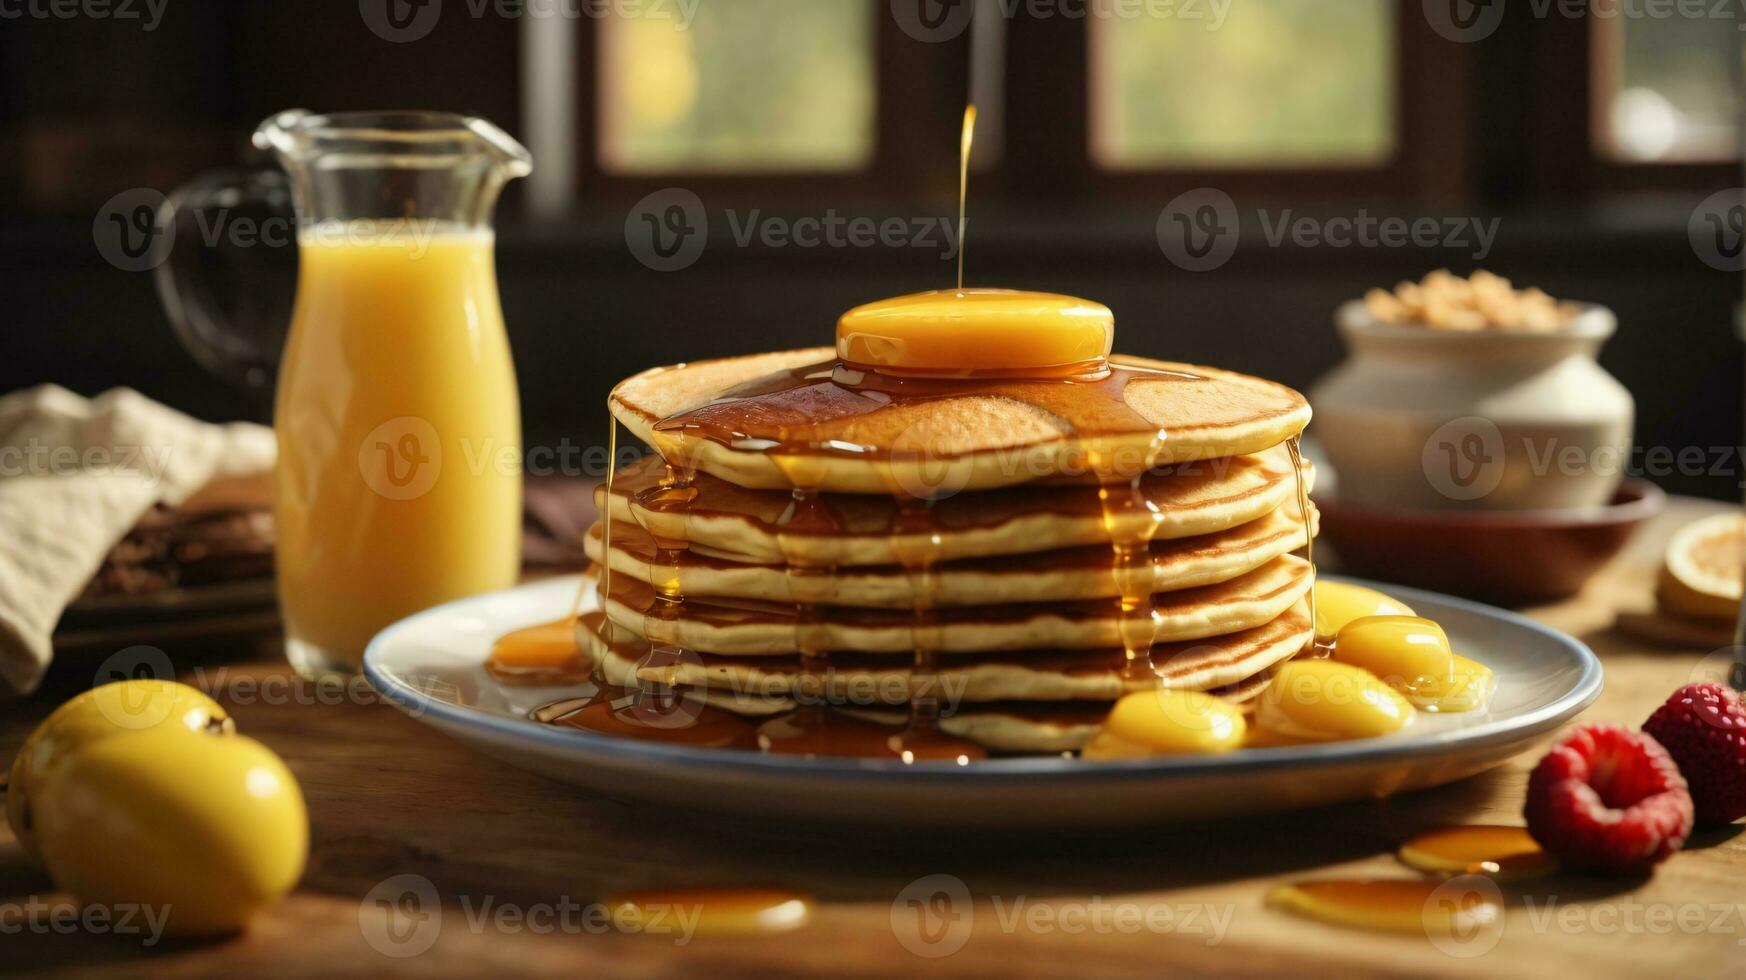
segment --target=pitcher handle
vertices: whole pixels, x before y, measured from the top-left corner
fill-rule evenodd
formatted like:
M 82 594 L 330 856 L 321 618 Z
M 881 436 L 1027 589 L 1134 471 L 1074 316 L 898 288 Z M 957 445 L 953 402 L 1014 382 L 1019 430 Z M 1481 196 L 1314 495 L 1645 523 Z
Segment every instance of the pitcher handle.
M 216 171 L 198 176 L 169 194 L 157 212 L 158 231 L 172 242 L 167 258 L 154 268 L 155 285 L 168 321 L 179 342 L 206 371 L 250 394 L 263 416 L 270 415 L 272 389 L 291 315 L 296 285 L 296 221 L 288 176 L 278 169 Z

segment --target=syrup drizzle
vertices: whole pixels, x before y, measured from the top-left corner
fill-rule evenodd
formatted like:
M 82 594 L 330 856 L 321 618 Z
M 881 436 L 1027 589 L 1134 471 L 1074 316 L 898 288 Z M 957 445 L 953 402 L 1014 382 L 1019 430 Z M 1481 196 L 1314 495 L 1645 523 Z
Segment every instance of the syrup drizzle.
M 690 509 L 700 532 L 708 523 L 728 520 L 751 525 L 763 539 L 782 539 L 767 550 L 735 556 L 741 562 L 772 563 L 791 555 L 818 565 L 830 565 L 844 550 L 837 546 L 850 539 L 862 557 L 856 564 L 897 564 L 888 544 L 898 518 L 897 496 L 824 493 L 814 501 L 819 519 L 797 522 L 787 515 L 793 503 L 789 491 L 745 489 L 700 471 L 693 480 L 700 493 Z M 990 491 L 939 498 L 927 511 L 929 531 L 942 533 L 945 560 L 988 559 L 990 555 L 965 546 L 963 532 L 989 531 L 1019 520 L 1049 518 L 1059 534 L 1074 534 L 1062 546 L 1107 552 L 1103 502 L 1097 484 L 1044 480 Z M 1156 468 L 1141 476 L 1140 493 L 1162 512 L 1165 521 L 1181 524 L 1199 511 L 1239 505 L 1240 500 L 1259 501 L 1269 513 L 1289 495 L 1284 447 L 1256 457 L 1234 457 L 1181 466 Z M 659 461 L 650 456 L 620 470 L 616 492 L 622 505 L 661 476 Z M 718 536 L 712 550 L 719 554 L 734 553 L 729 541 Z M 998 560 L 1006 562 L 1036 559 L 1000 554 Z M 1179 527 L 1167 536 L 1174 540 L 1185 539 Z M 1215 528 L 1191 528 L 1187 534 L 1199 535 Z M 819 533 L 808 533 L 815 523 Z
M 958 221 L 957 291 L 962 294 L 964 287 L 965 232 L 967 224 L 967 197 L 968 175 L 977 111 L 973 103 L 966 107 L 962 123 L 960 147 L 960 195 Z
M 1121 466 L 1119 462 L 1094 453 L 1089 466 L 1099 477 L 1098 496 L 1112 551 L 1111 571 L 1117 592 L 1118 629 L 1125 656 L 1124 676 L 1130 680 L 1147 680 L 1160 683 L 1152 661 L 1152 651 L 1157 642 L 1162 616 L 1152 601 L 1154 580 L 1151 545 L 1165 516 L 1141 487 L 1144 474 L 1161 454 L 1166 433 L 1158 431 L 1138 468 Z M 1133 476 L 1123 479 L 1125 469 Z
M 835 566 L 810 563 L 790 545 L 796 535 L 830 533 L 838 527 L 834 516 L 816 489 L 808 485 L 807 470 L 800 459 L 772 457 L 796 487 L 790 494 L 789 506 L 778 519 L 778 543 L 784 557 L 784 572 L 795 615 L 795 649 L 799 658 L 799 670 L 792 682 L 796 710 L 762 723 L 757 730 L 758 746 L 766 752 L 810 756 L 844 754 L 867 756 L 887 755 L 890 730 L 841 715 L 830 708 L 830 651 L 826 640 L 827 632 L 820 608 L 834 598 L 831 585 Z
M 537 722 L 610 736 L 698 747 L 748 750 L 757 749 L 757 736 L 752 724 L 734 713 L 701 703 L 672 691 L 659 693 L 643 686 L 628 688 L 603 684 L 590 695 L 559 700 L 534 709 L 529 716 Z
M 611 400 L 609 395 L 607 406 L 607 417 L 609 429 L 607 472 L 605 478 L 605 493 L 598 511 L 602 518 L 602 556 L 607 560 L 602 563 L 601 582 L 601 595 L 609 595 L 611 586 L 611 530 L 613 522 L 611 518 L 617 474 L 618 421 L 611 411 Z M 573 616 L 579 617 L 587 587 L 587 579 L 585 575 L 578 588 L 573 605 Z
M 682 558 L 689 545 L 688 527 L 684 538 L 664 538 L 646 524 L 644 528 L 654 540 L 654 556 L 649 568 L 649 583 L 654 591 L 654 601 L 645 609 L 642 633 L 650 642 L 650 651 L 645 663 L 638 666 L 657 667 L 677 666 L 686 654 L 679 637 L 682 627 L 685 598 L 681 576 Z M 657 448 L 665 463 L 664 474 L 654 485 L 639 492 L 632 513 L 675 516 L 688 526 L 690 507 L 698 492 L 693 484 L 694 471 L 684 456 Z
M 852 458 L 889 458 L 906 452 L 893 446 L 912 424 L 913 409 L 924 409 L 932 402 L 973 397 L 1026 403 L 1059 420 L 1076 436 L 1139 436 L 1150 438 L 1160 432 L 1159 425 L 1132 407 L 1126 395 L 1129 386 L 1205 383 L 1208 378 L 1188 372 L 1110 361 L 1074 375 L 1055 378 L 982 376 L 943 378 L 893 375 L 860 369 L 834 358 L 786 370 L 733 387 L 706 404 L 656 422 L 653 429 L 682 445 L 686 438 L 701 438 L 738 451 L 783 455 L 834 455 Z M 1282 396 L 1279 403 L 1244 412 L 1242 420 L 1259 420 L 1298 411 L 1302 402 Z M 953 459 L 952 453 L 929 451 L 929 461 Z M 1129 459 L 1124 477 L 1135 475 L 1134 460 Z M 888 421 L 875 418 L 882 413 L 894 413 Z
M 912 602 L 911 643 L 914 651 L 909 680 L 909 719 L 904 731 L 892 741 L 892 747 L 906 763 L 922 759 L 949 760 L 965 766 L 973 759 L 987 758 L 987 753 L 980 745 L 945 734 L 940 728 L 941 708 L 939 697 L 938 658 L 941 645 L 941 627 L 938 610 L 938 579 L 937 568 L 942 538 L 931 526 L 930 513 L 935 503 L 934 497 L 899 496 L 898 513 L 891 541 L 908 582 Z
M 1311 627 L 1311 637 L 1306 652 L 1316 656 L 1332 655 L 1334 638 L 1321 636 L 1318 627 L 1315 584 L 1319 575 L 1314 560 L 1314 538 L 1307 485 L 1305 478 L 1300 435 L 1294 435 L 1286 441 L 1296 487 L 1297 502 L 1305 539 L 1304 556 L 1309 565 L 1310 588 L 1307 593 Z

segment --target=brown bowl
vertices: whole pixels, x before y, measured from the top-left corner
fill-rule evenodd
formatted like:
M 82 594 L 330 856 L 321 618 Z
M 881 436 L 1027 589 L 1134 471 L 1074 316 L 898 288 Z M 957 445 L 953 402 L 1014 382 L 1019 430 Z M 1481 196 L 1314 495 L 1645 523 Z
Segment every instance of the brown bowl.
M 1321 535 L 1336 551 L 1340 570 L 1354 575 L 1405 584 L 1504 605 L 1523 605 L 1563 599 L 1577 592 L 1596 571 L 1620 551 L 1636 528 L 1663 509 L 1666 494 L 1645 479 L 1626 479 L 1608 506 L 1562 510 L 1487 511 L 1475 510 L 1393 510 L 1361 505 L 1343 505 L 1335 498 L 1316 500 L 1321 516 Z

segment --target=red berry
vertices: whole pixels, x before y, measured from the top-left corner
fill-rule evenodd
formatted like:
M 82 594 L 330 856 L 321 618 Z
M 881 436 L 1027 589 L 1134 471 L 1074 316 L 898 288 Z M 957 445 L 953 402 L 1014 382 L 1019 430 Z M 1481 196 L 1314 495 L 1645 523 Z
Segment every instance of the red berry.
M 1682 847 L 1693 826 L 1693 804 L 1684 778 L 1668 752 L 1652 737 L 1617 725 L 1595 724 L 1573 728 L 1539 761 L 1530 778 L 1524 816 L 1531 835 L 1567 868 L 1626 874 L 1645 872 Z
M 1746 814 L 1746 709 L 1732 689 L 1717 683 L 1697 683 L 1680 688 L 1642 726 L 1668 750 L 1688 782 L 1697 820 L 1702 823 L 1726 824 Z

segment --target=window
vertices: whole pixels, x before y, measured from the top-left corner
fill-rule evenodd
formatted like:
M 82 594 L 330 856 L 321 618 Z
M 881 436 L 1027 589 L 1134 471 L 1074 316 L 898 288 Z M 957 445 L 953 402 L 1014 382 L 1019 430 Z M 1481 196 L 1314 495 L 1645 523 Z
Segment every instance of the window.
M 673 17 L 615 16 L 601 21 L 600 49 L 599 163 L 605 171 L 619 173 L 790 171 L 848 171 L 864 167 L 874 154 L 875 110 L 875 5 L 837 0 L 737 0 L 695 5 L 693 21 Z
M 1221 21 L 1211 18 L 1216 5 L 1149 8 L 1155 11 L 1205 11 L 1201 17 L 1145 15 L 1145 5 L 1131 7 L 1134 16 L 1098 16 L 1090 22 L 1091 151 L 1096 163 L 1107 168 L 1233 167 L 1375 165 L 1386 161 L 1395 149 L 1394 112 L 1395 5 L 1392 0 L 1251 0 L 1231 5 Z
M 978 166 L 999 160 L 978 186 L 983 197 L 1063 202 L 1101 197 L 1154 201 L 1203 185 L 1258 198 L 1509 201 L 1525 193 L 1564 199 L 1652 189 L 1695 189 L 1728 177 L 1740 142 L 1734 120 L 1743 108 L 1734 92 L 1746 36 L 1717 17 L 1574 14 L 1558 3 L 1499 18 L 1478 38 L 1452 38 L 1425 0 L 1242 0 L 1236 3 L 962 0 L 714 0 L 665 6 L 691 21 L 624 13 L 581 21 L 574 117 L 553 112 L 553 129 L 574 135 L 570 172 L 587 199 L 635 200 L 679 180 L 718 199 L 797 202 L 946 200 L 956 181 L 953 145 L 967 90 L 979 101 Z M 900 9 L 911 1 L 921 17 L 971 7 L 956 33 L 923 39 Z M 1496 9 L 1450 0 L 1459 10 Z
M 1615 16 L 1595 19 L 1596 148 L 1604 157 L 1623 162 L 1713 162 L 1733 159 L 1738 153 L 1740 105 L 1734 82 L 1743 56 L 1746 36 L 1733 28 L 1733 21 L 1688 16 L 1661 18 Z

